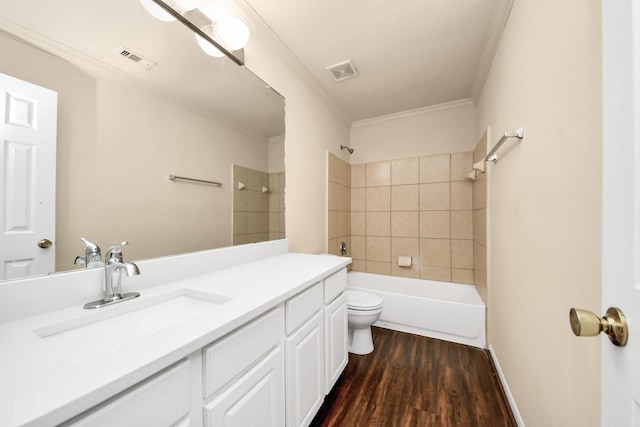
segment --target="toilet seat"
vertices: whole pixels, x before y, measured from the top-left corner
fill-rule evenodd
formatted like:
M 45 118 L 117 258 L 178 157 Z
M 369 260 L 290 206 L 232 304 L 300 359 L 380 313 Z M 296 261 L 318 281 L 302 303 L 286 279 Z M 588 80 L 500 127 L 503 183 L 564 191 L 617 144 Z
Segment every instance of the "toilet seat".
M 358 311 L 369 311 L 376 310 L 382 308 L 383 302 L 381 298 L 376 295 L 367 292 L 357 291 L 346 291 L 347 297 L 347 303 L 348 309 Z

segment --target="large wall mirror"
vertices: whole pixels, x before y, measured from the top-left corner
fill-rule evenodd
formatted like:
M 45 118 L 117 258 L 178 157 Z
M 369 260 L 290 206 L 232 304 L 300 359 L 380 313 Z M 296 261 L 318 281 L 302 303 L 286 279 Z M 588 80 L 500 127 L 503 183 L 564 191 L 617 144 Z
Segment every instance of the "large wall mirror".
M 45 271 L 32 271 L 14 240 L 2 240 L 2 280 L 85 267 L 73 264 L 76 256 L 85 254 L 81 236 L 101 246 L 102 250 L 122 241 L 130 242 L 124 251 L 128 259 L 139 260 L 284 237 L 284 99 L 248 70 L 225 57 L 218 58 L 206 55 L 196 42 L 192 31 L 179 22 L 163 22 L 149 15 L 138 1 L 55 0 L 4 1 L 0 13 L 0 73 L 57 92 L 55 174 L 55 236 L 29 233 L 30 224 L 7 224 L 16 211 L 29 217 L 30 204 L 43 203 L 29 194 L 16 196 L 7 186 L 16 180 L 16 171 L 7 155 L 16 137 L 3 135 L 2 196 L 3 233 L 27 238 L 29 247 L 46 238 L 53 241 L 52 247 L 38 250 L 55 252 L 55 266 Z M 30 154 L 23 155 L 26 182 L 43 167 L 43 159 L 27 165 Z M 24 108 L 22 112 L 38 121 L 48 113 Z M 170 180 L 170 175 L 219 182 L 221 186 L 198 181 Z M 12 90 L 0 87 L 3 98 Z

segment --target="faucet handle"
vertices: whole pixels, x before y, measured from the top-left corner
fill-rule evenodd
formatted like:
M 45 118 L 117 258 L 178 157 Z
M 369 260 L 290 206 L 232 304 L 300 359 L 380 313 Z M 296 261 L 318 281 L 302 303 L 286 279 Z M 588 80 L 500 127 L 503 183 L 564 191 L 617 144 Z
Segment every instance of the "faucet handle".
M 129 243 L 127 242 L 129 241 L 124 241 L 120 243 L 115 245 L 108 249 L 105 258 L 114 258 L 114 255 L 119 255 L 119 258 L 122 258 L 122 248 Z

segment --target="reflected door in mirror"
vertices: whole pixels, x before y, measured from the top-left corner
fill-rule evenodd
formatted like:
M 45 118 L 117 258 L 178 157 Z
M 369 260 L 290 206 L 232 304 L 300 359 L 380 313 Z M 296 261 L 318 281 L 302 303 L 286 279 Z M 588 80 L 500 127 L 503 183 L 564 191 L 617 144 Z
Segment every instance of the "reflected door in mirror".
M 55 241 L 55 196 L 57 105 L 57 93 L 4 74 L 0 74 L 0 139 L 3 145 L 0 151 L 0 198 L 2 217 L 2 228 L 0 236 L 0 280 L 24 277 L 53 271 L 55 262 L 55 246 L 38 244 L 45 240 Z

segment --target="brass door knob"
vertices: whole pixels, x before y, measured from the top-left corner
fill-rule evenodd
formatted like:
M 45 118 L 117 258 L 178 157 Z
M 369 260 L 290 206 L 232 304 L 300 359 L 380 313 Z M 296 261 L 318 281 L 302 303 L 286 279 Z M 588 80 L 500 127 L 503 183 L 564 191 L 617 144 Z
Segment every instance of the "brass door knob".
M 38 247 L 46 249 L 51 247 L 53 244 L 50 240 L 46 239 L 43 239 L 38 242 Z
M 570 322 L 573 333 L 577 336 L 596 336 L 601 332 L 606 333 L 613 344 L 617 346 L 625 346 L 628 339 L 628 328 L 626 319 L 622 311 L 618 308 L 614 307 L 610 307 L 607 311 L 605 316 L 601 318 L 592 312 L 586 310 L 571 308 L 570 313 Z

